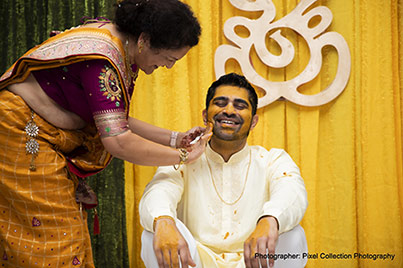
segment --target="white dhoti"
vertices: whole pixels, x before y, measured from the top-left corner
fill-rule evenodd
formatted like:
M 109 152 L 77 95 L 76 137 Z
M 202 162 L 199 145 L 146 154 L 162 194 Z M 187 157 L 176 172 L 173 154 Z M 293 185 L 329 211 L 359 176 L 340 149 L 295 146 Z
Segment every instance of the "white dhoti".
M 243 254 L 237 253 L 231 253 L 217 254 L 205 246 L 195 240 L 190 232 L 184 224 L 180 221 L 176 219 L 176 226 L 184 238 L 187 242 L 192 258 L 196 264 L 196 268 L 245 268 Z M 275 256 L 274 268 L 304 268 L 307 262 L 307 258 L 303 258 L 303 254 L 308 252 L 306 237 L 303 228 L 299 225 L 291 230 L 280 235 L 278 241 L 275 251 Z M 142 238 L 142 242 L 141 257 L 144 263 L 147 268 L 158 268 L 158 264 L 153 247 L 153 233 L 147 231 L 143 231 Z M 267 255 L 262 255 L 260 256 L 255 256 L 261 261 L 268 261 Z

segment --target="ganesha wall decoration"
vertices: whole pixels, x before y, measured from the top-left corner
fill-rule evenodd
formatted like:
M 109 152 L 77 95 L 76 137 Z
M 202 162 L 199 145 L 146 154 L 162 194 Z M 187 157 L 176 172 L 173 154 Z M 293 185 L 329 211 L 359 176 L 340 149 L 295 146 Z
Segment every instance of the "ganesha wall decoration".
M 318 0 L 301 0 L 291 12 L 277 21 L 273 21 L 276 15 L 275 6 L 271 0 L 229 0 L 232 5 L 239 9 L 252 12 L 263 11 L 262 15 L 257 20 L 239 16 L 229 18 L 224 25 L 224 36 L 234 44 L 225 44 L 218 47 L 215 54 L 215 73 L 217 78 L 224 74 L 226 62 L 231 59 L 238 62 L 245 77 L 254 85 L 264 90 L 265 95 L 259 98 L 259 109 L 279 99 L 285 99 L 303 106 L 320 106 L 333 100 L 342 93 L 347 84 L 350 75 L 351 65 L 350 52 L 347 43 L 338 32 L 325 32 L 332 20 L 332 14 L 329 8 L 323 6 L 319 6 L 308 9 Z M 267 66 L 273 68 L 284 68 L 292 62 L 295 56 L 295 49 L 293 45 L 280 31 L 284 28 L 289 28 L 305 39 L 310 53 L 310 58 L 305 68 L 295 77 L 286 81 L 270 81 L 256 72 L 251 61 L 250 53 L 253 45 L 259 59 Z M 322 50 L 326 46 L 331 46 L 336 50 L 338 57 L 337 70 L 333 81 L 324 89 L 313 95 L 306 95 L 298 92 L 298 87 L 311 81 L 320 73 L 323 61 Z M 282 52 L 278 56 L 270 52 L 266 46 L 266 36 L 270 33 L 269 37 L 276 41 Z M 234 29 L 239 26 L 244 27 L 249 31 L 249 37 L 239 36 Z M 320 22 L 314 27 L 308 24 L 315 17 L 320 17 Z

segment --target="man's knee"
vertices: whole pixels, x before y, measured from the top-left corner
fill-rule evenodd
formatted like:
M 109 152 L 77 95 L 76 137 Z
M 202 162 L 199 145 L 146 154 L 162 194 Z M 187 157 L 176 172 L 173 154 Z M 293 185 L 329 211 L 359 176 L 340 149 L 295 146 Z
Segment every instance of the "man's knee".
M 156 267 L 158 267 L 157 260 L 155 256 L 153 245 L 153 240 L 154 234 L 145 230 L 142 232 L 141 241 L 141 258 L 146 266 L 147 267 L 151 267 L 157 265 Z
M 145 230 L 142 232 L 141 241 L 142 248 L 149 249 L 150 245 L 152 250 L 153 249 L 152 244 L 153 246 L 153 238 L 154 234 Z
M 275 262 L 275 268 L 298 268 L 305 267 L 307 260 L 302 257 L 304 252 L 305 253 L 308 251 L 306 238 L 305 233 L 303 229 L 299 224 L 291 230 L 280 235 L 278 241 L 275 252 L 278 258 Z
M 305 233 L 303 229 L 300 225 L 298 225 L 289 231 L 284 233 L 279 236 L 277 248 L 276 252 L 280 251 L 285 253 L 289 253 L 296 252 L 294 253 L 306 252 L 307 250 L 307 243 Z

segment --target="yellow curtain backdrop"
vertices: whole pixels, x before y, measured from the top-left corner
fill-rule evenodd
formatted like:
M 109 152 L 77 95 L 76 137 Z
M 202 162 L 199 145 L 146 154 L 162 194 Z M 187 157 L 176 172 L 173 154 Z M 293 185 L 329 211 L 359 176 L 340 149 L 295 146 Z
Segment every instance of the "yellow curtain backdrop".
M 350 48 L 352 64 L 350 80 L 344 92 L 335 100 L 321 107 L 305 108 L 286 101 L 278 101 L 259 110 L 260 121 L 248 140 L 249 144 L 258 144 L 268 148 L 276 147 L 286 149 L 300 167 L 308 193 L 309 205 L 302 223 L 306 233 L 310 255 L 318 253 L 318 257 L 309 259 L 307 267 L 403 267 L 403 195 L 402 138 L 403 96 L 401 88 L 403 81 L 403 30 L 403 8 L 401 0 L 321 0 L 313 6 L 324 5 L 333 12 L 333 21 L 328 31 L 335 31 L 344 36 Z M 180 131 L 202 124 L 201 116 L 207 89 L 214 80 L 214 52 L 218 46 L 227 42 L 222 32 L 224 23 L 228 18 L 237 15 L 256 19 L 261 14 L 252 14 L 236 9 L 226 0 L 186 0 L 200 20 L 203 30 L 200 44 L 170 70 L 162 69 L 149 76 L 141 74 L 137 82 L 132 108 L 131 115 L 158 126 Z M 142 229 L 139 223 L 138 204 L 145 186 L 152 178 L 155 168 L 135 166 L 125 163 L 128 242 L 131 267 L 144 267 L 140 258 L 141 236 Z M 296 58 L 291 65 L 284 69 L 276 70 L 263 66 L 252 51 L 252 59 L 259 74 L 273 81 L 284 81 L 296 76 L 304 69 L 310 57 L 306 42 L 291 31 L 285 31 L 285 35 L 296 46 Z M 298 89 L 305 94 L 314 94 L 329 85 L 334 78 L 338 61 L 335 49 L 327 48 L 323 50 L 324 62 L 320 75 L 313 81 Z M 294 9 L 299 0 L 272 0 L 276 8 L 276 21 Z M 395 254 L 394 260 L 354 258 L 354 253 L 369 254 Z M 352 259 L 331 259 L 322 254 L 352 254 Z M 235 62 L 227 64 L 227 71 L 241 71 Z M 269 49 L 275 53 L 277 46 L 268 41 Z

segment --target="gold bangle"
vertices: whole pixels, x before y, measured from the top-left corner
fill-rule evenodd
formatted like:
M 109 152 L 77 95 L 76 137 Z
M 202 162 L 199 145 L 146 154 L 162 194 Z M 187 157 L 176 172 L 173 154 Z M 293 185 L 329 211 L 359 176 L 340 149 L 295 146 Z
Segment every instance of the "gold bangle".
M 178 150 L 180 154 L 179 155 L 180 160 L 178 166 L 174 165 L 173 166 L 175 170 L 178 170 L 182 164 L 186 163 L 186 162 L 188 158 L 189 153 L 186 149 L 182 148 L 181 148 Z

